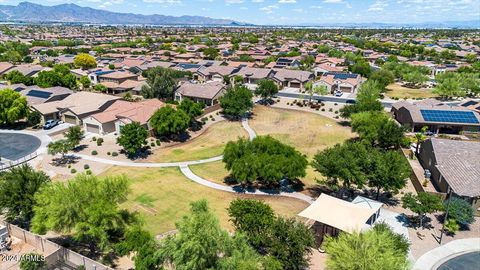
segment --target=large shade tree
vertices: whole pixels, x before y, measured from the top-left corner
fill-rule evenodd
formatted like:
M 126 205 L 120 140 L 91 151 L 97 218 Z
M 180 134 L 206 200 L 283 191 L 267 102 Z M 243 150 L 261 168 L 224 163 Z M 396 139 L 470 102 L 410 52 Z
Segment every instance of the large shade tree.
M 12 124 L 21 119 L 27 116 L 28 110 L 27 102 L 26 98 L 19 93 L 11 89 L 8 88 L 0 90 L 0 125 L 5 124 Z
M 356 103 L 351 105 L 346 106 L 340 109 L 341 116 L 345 118 L 349 118 L 353 114 L 361 112 L 372 111 L 383 111 L 383 106 L 379 101 L 381 90 L 382 92 L 382 86 L 376 81 L 372 80 L 368 80 L 368 81 L 362 84 L 359 89 L 357 95 L 356 99 Z
M 252 183 L 256 181 L 261 184 L 272 185 L 277 184 L 284 178 L 295 180 L 306 175 L 306 168 L 308 164 L 305 156 L 293 148 L 269 136 L 259 136 L 251 141 L 241 138 L 235 142 L 229 142 L 224 151 L 223 161 L 227 170 L 231 171 L 231 175 L 237 182 L 244 183 Z
M 125 210 L 120 208 L 120 204 L 126 200 L 128 192 L 128 179 L 123 176 L 100 178 L 91 175 L 81 174 L 65 183 L 61 182 L 51 183 L 43 187 L 35 196 L 34 217 L 32 221 L 32 229 L 35 233 L 44 234 L 50 230 L 61 234 L 72 235 L 74 239 L 89 246 L 90 253 L 94 254 L 98 249 L 105 251 L 112 247 L 119 235 L 123 235 L 129 224 L 136 222 L 136 218 Z
M 222 108 L 224 113 L 229 116 L 235 118 L 239 118 L 247 112 L 253 107 L 253 103 L 252 99 L 253 95 L 251 91 L 245 86 L 238 85 L 228 89 L 224 96 L 220 97 L 220 105 Z
M 362 112 L 351 115 L 351 122 L 352 130 L 358 133 L 361 140 L 373 146 L 378 146 L 385 149 L 397 148 L 401 145 L 404 134 L 404 128 L 400 126 L 391 118 L 382 112 Z
M 258 87 L 255 91 L 255 94 L 263 98 L 264 99 L 271 98 L 278 93 L 279 90 L 277 85 L 276 85 L 274 81 L 267 79 L 263 79 L 257 82 Z
M 168 136 L 177 135 L 185 131 L 188 127 L 191 119 L 189 115 L 185 111 L 180 109 L 176 109 L 169 105 L 168 105 L 157 110 L 151 118 L 150 122 L 156 134 L 162 136 Z
M 120 135 L 117 139 L 117 143 L 121 146 L 127 155 L 131 157 L 135 156 L 142 148 L 145 143 L 146 145 L 146 138 L 148 137 L 148 133 L 146 129 L 137 122 L 132 122 L 121 127 L 120 131 Z
M 326 267 L 330 270 L 339 270 L 356 269 L 369 270 L 388 269 L 407 270 L 409 265 L 407 257 L 409 244 L 407 239 L 400 235 L 395 234 L 391 229 L 382 224 L 373 226 L 374 228 L 365 232 L 342 233 L 336 238 L 328 236 L 325 238 L 323 246 L 327 253 Z
M 21 165 L 23 166 L 14 167 L 7 171 L 0 174 L 0 213 L 3 214 L 8 222 L 18 222 L 22 227 L 27 228 L 33 216 L 33 208 L 35 204 L 34 196 L 42 186 L 50 182 L 50 178 L 45 173 L 40 171 L 36 171 L 28 165 Z

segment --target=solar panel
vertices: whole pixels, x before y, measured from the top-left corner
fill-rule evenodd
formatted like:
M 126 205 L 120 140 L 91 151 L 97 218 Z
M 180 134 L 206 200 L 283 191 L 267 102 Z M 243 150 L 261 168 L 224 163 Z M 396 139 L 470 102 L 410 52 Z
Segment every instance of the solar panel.
M 471 100 L 461 105 L 464 107 L 466 107 L 477 104 L 479 102 Z
M 334 79 L 347 80 L 345 79 L 353 78 L 351 79 L 357 78 L 358 75 L 357 74 L 345 73 L 328 73 L 334 76 Z
M 479 122 L 474 113 L 470 111 L 458 111 L 436 110 L 420 110 L 421 113 L 425 121 L 432 122 L 442 122 L 457 123 L 478 124 Z
M 49 98 L 52 94 L 51 92 L 47 92 L 38 90 L 30 90 L 27 94 L 27 96 L 36 97 L 45 99 Z

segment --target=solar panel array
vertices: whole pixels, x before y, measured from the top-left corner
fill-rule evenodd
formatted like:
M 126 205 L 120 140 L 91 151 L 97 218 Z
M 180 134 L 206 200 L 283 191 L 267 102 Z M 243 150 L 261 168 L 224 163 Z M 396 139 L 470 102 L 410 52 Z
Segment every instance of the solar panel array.
M 479 122 L 472 111 L 459 111 L 437 110 L 420 110 L 421 113 L 425 121 L 432 122 L 442 122 L 457 123 L 478 124 Z
M 471 100 L 461 105 L 464 107 L 466 107 L 477 104 L 479 102 Z
M 51 92 L 42 91 L 38 90 L 30 90 L 27 94 L 27 96 L 36 97 L 45 99 L 49 98 L 52 94 Z
M 358 74 L 348 73 L 341 73 L 329 72 L 324 75 L 333 75 L 334 77 L 334 79 L 338 79 L 345 80 L 350 78 L 355 79 L 353 78 L 357 78 Z

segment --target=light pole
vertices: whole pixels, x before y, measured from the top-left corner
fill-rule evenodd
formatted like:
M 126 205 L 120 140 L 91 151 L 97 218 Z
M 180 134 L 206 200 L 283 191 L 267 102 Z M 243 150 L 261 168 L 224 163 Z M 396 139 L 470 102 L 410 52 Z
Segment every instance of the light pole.
M 442 241 L 442 240 L 445 228 L 445 224 L 447 221 L 448 217 L 449 209 L 451 198 L 451 189 L 449 185 L 448 187 L 447 195 L 448 199 L 447 206 L 443 223 L 440 237 L 439 242 L 440 246 Z

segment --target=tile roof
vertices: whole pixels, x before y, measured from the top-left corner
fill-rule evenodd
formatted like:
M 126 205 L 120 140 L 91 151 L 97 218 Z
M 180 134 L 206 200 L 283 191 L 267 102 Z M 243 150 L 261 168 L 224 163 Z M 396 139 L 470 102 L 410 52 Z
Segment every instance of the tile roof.
M 94 114 L 91 116 L 101 123 L 105 123 L 114 121 L 120 119 L 125 118 L 131 120 L 129 121 L 138 122 L 145 125 L 155 112 L 161 107 L 165 106 L 165 103 L 157 99 L 149 99 L 144 101 L 136 102 L 130 102 L 123 100 L 118 100 L 116 101 L 104 111 L 99 113 Z
M 77 92 L 70 95 L 62 100 L 35 105 L 31 106 L 40 112 L 40 113 L 45 114 L 53 113 L 61 110 L 68 109 L 78 115 L 95 112 L 99 110 L 107 102 L 120 99 L 120 97 L 97 93 L 89 92 L 85 92 Z
M 189 97 L 193 97 L 209 99 L 213 99 L 218 93 L 224 89 L 225 89 L 225 85 L 223 83 L 215 81 L 201 84 L 196 84 L 188 82 L 181 85 L 176 91 L 176 92 Z
M 436 166 L 455 193 L 461 196 L 476 197 L 480 196 L 480 142 L 463 141 L 433 138 L 431 140 L 437 164 Z

